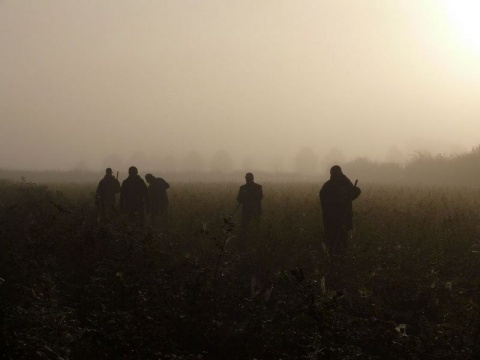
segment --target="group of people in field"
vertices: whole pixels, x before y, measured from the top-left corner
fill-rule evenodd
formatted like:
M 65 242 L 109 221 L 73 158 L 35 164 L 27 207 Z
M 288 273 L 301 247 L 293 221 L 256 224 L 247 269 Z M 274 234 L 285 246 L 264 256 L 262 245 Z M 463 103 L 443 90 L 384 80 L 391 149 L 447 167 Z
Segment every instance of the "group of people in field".
M 145 212 L 150 215 L 150 222 L 152 226 L 166 227 L 168 203 L 167 189 L 171 186 L 162 178 L 153 176 L 152 174 L 145 174 L 146 183 L 138 174 L 138 170 L 135 166 L 131 166 L 128 171 L 128 177 L 120 184 L 117 178 L 113 176 L 113 172 L 111 168 L 107 168 L 105 176 L 99 183 L 96 190 L 96 203 L 99 210 L 99 220 L 103 221 L 109 219 L 115 214 L 117 194 L 120 194 L 119 201 L 120 210 L 125 214 L 131 222 L 140 225 L 145 225 Z
M 145 225 L 145 210 L 150 216 L 150 224 L 165 229 L 167 222 L 168 197 L 167 190 L 170 186 L 164 179 L 150 174 L 145 175 L 146 183 L 138 174 L 138 169 L 133 166 L 128 169 L 128 177 L 120 185 L 111 168 L 107 168 L 104 178 L 99 182 L 96 192 L 96 203 L 99 208 L 100 219 L 106 219 L 115 213 L 116 198 L 118 193 L 120 194 L 119 201 L 120 210 L 125 213 L 131 222 L 140 225 Z M 323 184 L 319 193 L 324 231 L 324 242 L 330 254 L 342 254 L 346 251 L 349 234 L 353 227 L 353 213 L 352 202 L 360 195 L 361 191 L 357 184 L 353 184 L 343 172 L 340 166 L 336 165 L 330 168 L 330 179 Z M 258 223 L 261 217 L 262 209 L 263 190 L 260 184 L 255 183 L 253 174 L 249 171 L 245 176 L 245 184 L 240 186 L 237 197 L 238 207 L 242 206 L 241 217 L 241 228 L 246 228 L 252 223 Z

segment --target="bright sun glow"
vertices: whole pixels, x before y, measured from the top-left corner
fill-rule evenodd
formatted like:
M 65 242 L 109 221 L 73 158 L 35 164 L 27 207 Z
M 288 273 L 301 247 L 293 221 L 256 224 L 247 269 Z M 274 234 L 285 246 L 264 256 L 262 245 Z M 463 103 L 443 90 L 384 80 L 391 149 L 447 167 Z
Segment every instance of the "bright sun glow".
M 460 43 L 466 47 L 476 55 L 480 56 L 480 0 L 443 0 L 443 2 L 446 14 Z

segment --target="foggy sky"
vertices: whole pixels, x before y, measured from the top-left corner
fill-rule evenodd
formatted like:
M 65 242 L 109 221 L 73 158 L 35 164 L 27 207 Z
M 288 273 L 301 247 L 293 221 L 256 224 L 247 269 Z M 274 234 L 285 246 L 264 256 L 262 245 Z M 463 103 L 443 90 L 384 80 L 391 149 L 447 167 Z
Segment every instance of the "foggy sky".
M 294 156 L 303 148 L 308 146 L 321 158 L 333 148 L 341 149 L 347 159 L 364 156 L 383 161 L 393 146 L 406 156 L 420 150 L 449 153 L 469 150 L 480 143 L 480 47 L 475 51 L 462 42 L 442 1 L 337 0 L 333 1 L 247 0 L 157 0 L 81 0 L 0 0 L 0 167 L 30 169 L 69 169 L 80 161 L 98 170 L 107 154 L 118 154 L 127 161 L 137 151 L 150 158 L 172 156 L 180 161 L 191 151 L 196 151 L 207 159 L 218 150 L 225 150 L 234 158 L 236 168 L 249 165 L 264 166 L 274 161 L 289 169 Z

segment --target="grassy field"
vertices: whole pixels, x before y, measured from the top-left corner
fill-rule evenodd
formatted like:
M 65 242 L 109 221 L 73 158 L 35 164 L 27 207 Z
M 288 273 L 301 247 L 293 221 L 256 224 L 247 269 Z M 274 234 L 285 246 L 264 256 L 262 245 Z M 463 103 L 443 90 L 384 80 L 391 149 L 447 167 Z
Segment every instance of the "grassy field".
M 354 203 L 355 229 L 347 257 L 329 258 L 323 249 L 321 215 L 318 197 L 320 184 L 302 183 L 296 184 L 264 183 L 263 217 L 259 226 L 241 232 L 236 215 L 231 219 L 239 184 L 171 183 L 168 232 L 130 226 L 120 215 L 112 222 L 99 225 L 93 201 L 94 185 L 40 185 L 2 181 L 0 185 L 0 296 L 1 356 L 6 359 L 388 359 L 472 359 L 480 357 L 480 191 L 466 188 L 413 187 L 362 185 L 362 195 Z

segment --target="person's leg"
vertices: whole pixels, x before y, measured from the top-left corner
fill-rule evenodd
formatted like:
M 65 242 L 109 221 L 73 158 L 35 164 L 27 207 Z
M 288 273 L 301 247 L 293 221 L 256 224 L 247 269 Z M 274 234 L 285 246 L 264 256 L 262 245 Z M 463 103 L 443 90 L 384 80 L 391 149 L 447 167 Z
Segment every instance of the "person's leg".
M 150 226 L 153 228 L 158 228 L 159 224 L 159 215 L 160 215 L 158 210 L 152 210 L 150 214 Z
M 338 235 L 336 241 L 335 250 L 336 254 L 343 255 L 346 253 L 348 244 L 348 232 L 344 226 L 340 226 L 338 231 Z
M 131 208 L 129 208 L 127 212 L 127 216 L 130 223 L 135 224 L 137 220 L 136 218 L 136 214 L 135 209 Z
M 138 217 L 138 225 L 140 226 L 144 226 L 145 224 L 145 211 L 143 207 L 142 207 L 137 210 Z
M 159 215 L 159 227 L 161 231 L 165 233 L 168 232 L 168 210 L 166 206 L 162 207 L 160 212 Z
M 327 250 L 329 254 L 334 253 L 335 251 L 335 242 L 338 232 L 338 227 L 335 226 L 331 224 L 327 224 L 329 225 L 325 225 L 324 232 L 324 242 Z

